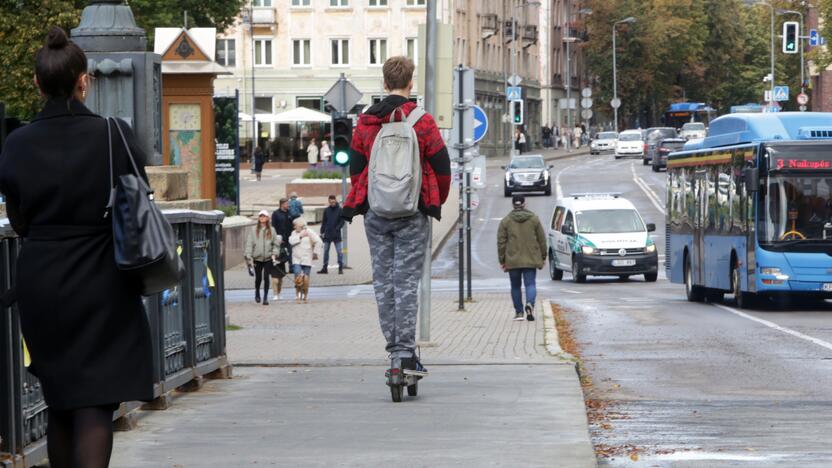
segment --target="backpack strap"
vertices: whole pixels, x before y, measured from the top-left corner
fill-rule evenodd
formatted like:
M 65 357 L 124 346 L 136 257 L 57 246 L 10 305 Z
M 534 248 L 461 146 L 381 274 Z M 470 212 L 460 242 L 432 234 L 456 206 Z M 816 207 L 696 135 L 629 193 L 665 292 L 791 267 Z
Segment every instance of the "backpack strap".
M 422 108 L 417 106 L 407 117 L 406 122 L 412 129 L 420 119 L 425 115 L 426 115 L 426 111 Z

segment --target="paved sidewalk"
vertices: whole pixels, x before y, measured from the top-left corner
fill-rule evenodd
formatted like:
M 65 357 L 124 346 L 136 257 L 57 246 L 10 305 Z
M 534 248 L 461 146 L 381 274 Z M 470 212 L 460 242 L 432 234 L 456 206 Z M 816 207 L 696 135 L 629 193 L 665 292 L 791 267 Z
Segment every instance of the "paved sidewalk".
M 559 352 L 550 309 L 540 304 L 535 322 L 515 322 L 508 295 L 484 294 L 460 313 L 449 296 L 435 297 L 432 317 L 433 345 L 422 347 L 422 357 L 431 374 L 419 385 L 419 396 L 394 405 L 384 384 L 385 354 L 373 299 L 369 296 L 315 300 L 307 305 L 284 301 L 269 308 L 250 303 L 229 303 L 230 322 L 243 328 L 228 332 L 228 357 L 236 365 L 234 380 L 209 381 L 201 392 L 183 395 L 165 412 L 143 412 L 137 430 L 117 434 L 113 466 L 131 468 L 241 466 L 261 465 L 293 467 L 370 466 L 437 467 L 467 466 L 594 467 L 595 455 L 590 442 L 581 388 L 573 365 L 551 354 Z

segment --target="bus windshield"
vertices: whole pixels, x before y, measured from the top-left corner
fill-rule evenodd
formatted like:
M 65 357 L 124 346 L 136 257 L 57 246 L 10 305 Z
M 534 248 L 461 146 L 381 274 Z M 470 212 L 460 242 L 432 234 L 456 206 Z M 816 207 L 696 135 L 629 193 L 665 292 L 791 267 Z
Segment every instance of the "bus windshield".
M 615 233 L 642 232 L 646 229 L 640 217 L 636 211 L 631 209 L 615 209 L 611 210 L 596 210 L 577 212 L 577 232 L 586 234 L 595 233 Z
M 780 248 L 790 246 L 822 244 L 825 248 L 832 247 L 832 201 L 829 196 L 832 192 L 832 174 L 827 177 L 822 175 L 814 176 L 783 174 L 769 176 L 765 191 L 765 199 L 761 206 L 759 236 L 760 244 L 765 247 Z

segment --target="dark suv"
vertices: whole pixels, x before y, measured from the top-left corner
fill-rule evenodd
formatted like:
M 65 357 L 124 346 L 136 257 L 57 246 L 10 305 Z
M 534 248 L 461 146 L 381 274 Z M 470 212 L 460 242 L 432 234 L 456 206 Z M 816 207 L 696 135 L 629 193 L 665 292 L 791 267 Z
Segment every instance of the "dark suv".
M 542 155 L 525 155 L 513 157 L 509 165 L 501 167 L 505 170 L 504 195 L 507 197 L 511 196 L 513 192 L 543 192 L 547 195 L 551 195 L 551 180 L 549 171 L 553 166 L 546 165 Z
M 674 139 L 679 137 L 676 129 L 669 127 L 654 127 L 652 128 L 648 128 L 645 133 L 645 151 L 643 157 L 643 165 L 647 165 L 651 162 L 657 151 L 658 146 L 661 141 L 667 139 Z
M 670 153 L 676 152 L 682 150 L 687 140 L 683 138 L 675 138 L 671 139 L 666 139 L 659 142 L 656 154 L 652 160 L 652 170 L 658 173 L 660 169 L 667 167 L 667 160 Z

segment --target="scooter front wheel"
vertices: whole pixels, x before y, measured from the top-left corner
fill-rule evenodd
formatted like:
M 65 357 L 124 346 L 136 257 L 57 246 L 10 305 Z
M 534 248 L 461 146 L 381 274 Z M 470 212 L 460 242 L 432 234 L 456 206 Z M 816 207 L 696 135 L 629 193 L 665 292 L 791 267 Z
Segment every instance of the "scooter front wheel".
M 392 401 L 397 403 L 402 401 L 403 393 L 403 385 L 390 385 L 390 386 Z

